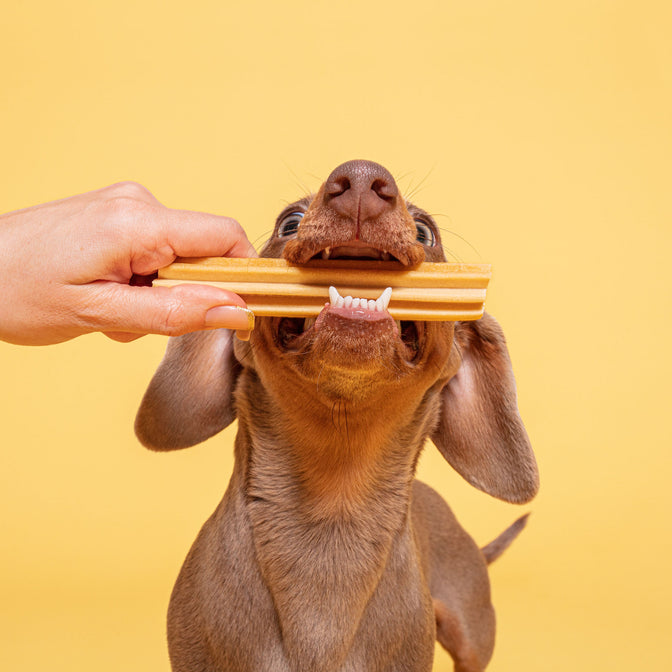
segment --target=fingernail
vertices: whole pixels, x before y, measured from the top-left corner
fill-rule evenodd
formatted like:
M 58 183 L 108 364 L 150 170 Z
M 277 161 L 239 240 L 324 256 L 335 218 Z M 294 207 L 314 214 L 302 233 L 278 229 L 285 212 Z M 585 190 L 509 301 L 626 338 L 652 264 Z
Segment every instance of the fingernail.
M 205 317 L 205 325 L 209 328 L 225 328 L 239 330 L 249 331 L 254 328 L 255 318 L 253 312 L 247 309 L 237 306 L 226 306 L 217 306 L 208 310 Z
M 242 341 L 249 341 L 251 336 L 251 332 L 247 330 L 237 330 L 235 333 L 237 338 Z

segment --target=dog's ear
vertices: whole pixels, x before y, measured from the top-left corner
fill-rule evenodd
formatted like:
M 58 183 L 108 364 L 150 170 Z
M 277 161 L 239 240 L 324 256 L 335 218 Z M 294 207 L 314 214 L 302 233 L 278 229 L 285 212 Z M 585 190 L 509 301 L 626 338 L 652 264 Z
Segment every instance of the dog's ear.
M 441 410 L 439 422 L 432 436 L 432 440 L 446 459 L 469 483 L 491 495 L 509 502 L 522 503 L 530 500 L 536 494 L 539 484 L 537 465 L 517 407 L 515 383 L 504 335 L 495 319 L 486 314 L 479 321 L 456 323 L 454 345 L 462 361 L 456 374 L 441 391 Z
M 236 414 L 233 399 L 233 393 L 237 377 L 241 369 L 233 354 L 234 332 L 224 329 L 191 333 L 170 339 L 164 358 L 149 385 L 136 416 L 135 427 L 136 434 L 143 445 L 156 450 L 171 450 L 191 446 L 203 441 L 225 428 L 234 420 Z

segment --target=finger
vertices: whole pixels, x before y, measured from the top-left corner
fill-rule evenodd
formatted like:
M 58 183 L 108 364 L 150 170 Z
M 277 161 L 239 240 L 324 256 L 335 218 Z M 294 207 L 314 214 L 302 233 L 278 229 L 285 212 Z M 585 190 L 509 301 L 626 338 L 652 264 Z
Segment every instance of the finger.
M 164 242 L 172 248 L 177 256 L 191 257 L 206 256 L 221 256 L 254 257 L 258 256 L 241 225 L 235 219 L 210 214 L 180 210 L 173 210 L 165 209 L 163 213 L 163 224 Z
M 174 287 L 132 287 L 117 283 L 95 283 L 81 289 L 88 292 L 85 304 L 85 313 L 82 317 L 90 330 L 113 334 L 116 340 L 127 339 L 124 334 L 159 334 L 175 336 L 196 330 L 222 328 L 249 330 L 253 328 L 254 317 L 240 297 L 228 291 L 205 285 L 178 285 Z
M 153 207 L 148 210 L 139 210 L 132 214 L 133 226 L 123 232 L 132 248 L 131 267 L 132 273 L 139 275 L 149 274 L 173 262 L 177 256 L 186 257 L 228 256 L 247 257 L 256 257 L 257 254 L 239 223 L 230 218 L 202 213 Z M 107 279 L 122 280 L 118 277 L 107 276 Z

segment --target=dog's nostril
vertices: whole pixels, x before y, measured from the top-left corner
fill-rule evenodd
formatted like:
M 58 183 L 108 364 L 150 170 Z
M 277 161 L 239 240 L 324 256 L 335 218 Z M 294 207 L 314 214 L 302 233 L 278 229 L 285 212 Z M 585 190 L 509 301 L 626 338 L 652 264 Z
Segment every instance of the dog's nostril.
M 379 198 L 386 200 L 391 200 L 397 196 L 398 190 L 395 183 L 382 178 L 376 178 L 371 183 L 369 187 Z M 332 197 L 338 197 L 353 188 L 351 181 L 347 176 L 340 176 L 329 181 L 325 186 L 325 190 L 328 195 Z M 366 192 L 366 184 L 359 187 L 358 191 Z
M 392 200 L 397 196 L 398 190 L 395 183 L 390 184 L 389 182 L 384 179 L 375 179 L 371 185 L 371 190 L 380 198 L 384 200 Z
M 371 220 L 380 216 L 385 211 L 396 207 L 399 190 L 392 175 L 382 166 L 373 162 L 356 160 L 345 163 L 336 168 L 327 179 L 324 188 L 324 204 L 342 216 L 359 221 Z
M 334 197 L 340 196 L 351 188 L 351 184 L 349 178 L 346 176 L 340 176 L 334 179 L 330 179 L 325 186 L 325 191 L 327 195 Z

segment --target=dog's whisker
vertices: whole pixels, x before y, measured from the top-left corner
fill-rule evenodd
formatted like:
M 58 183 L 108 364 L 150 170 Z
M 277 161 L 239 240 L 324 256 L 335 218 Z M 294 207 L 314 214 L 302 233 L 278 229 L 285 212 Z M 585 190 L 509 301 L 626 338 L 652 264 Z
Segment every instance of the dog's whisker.
M 309 187 L 304 183 L 293 168 L 285 161 L 282 161 L 285 167 L 295 180 L 295 184 L 302 190 L 303 190 L 304 196 L 308 196 L 312 193 Z
M 414 188 L 411 183 L 409 187 L 407 192 L 404 192 L 406 196 L 404 196 L 407 201 L 412 201 L 415 197 L 421 190 L 424 186 L 425 183 L 435 170 L 436 166 L 432 166 L 425 175 Z
M 333 402 L 331 410 L 331 416 L 332 424 L 335 429 L 339 429 L 340 426 L 340 399 Z M 339 421 L 337 424 L 336 419 L 338 419 Z
M 252 241 L 251 240 L 252 245 L 258 253 L 262 249 L 265 242 L 273 232 L 273 229 L 269 229 L 264 232 L 257 237 Z
M 456 238 L 465 244 L 479 257 L 480 259 L 481 255 L 478 249 L 466 238 L 452 229 L 446 227 L 440 226 L 437 223 L 437 227 L 441 233 L 442 237 L 445 235 Z M 432 216 L 435 220 L 439 218 L 446 218 L 451 219 L 448 215 L 438 213 L 436 214 L 432 214 Z M 445 240 L 444 243 L 445 246 Z
M 348 408 L 347 403 L 343 400 L 343 412 L 345 425 L 346 435 L 347 446 L 349 450 L 352 448 L 351 444 L 349 427 L 348 418 Z

